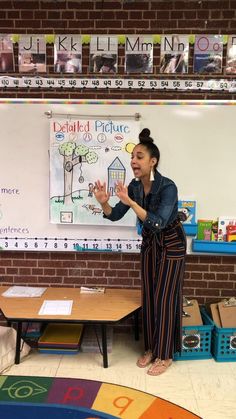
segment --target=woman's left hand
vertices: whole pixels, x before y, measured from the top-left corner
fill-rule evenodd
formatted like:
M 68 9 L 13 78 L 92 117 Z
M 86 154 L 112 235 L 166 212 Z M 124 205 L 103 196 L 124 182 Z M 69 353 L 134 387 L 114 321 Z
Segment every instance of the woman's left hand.
M 123 204 L 131 206 L 132 201 L 128 194 L 128 189 L 122 182 L 118 181 L 115 189 L 116 195 L 120 200 Z

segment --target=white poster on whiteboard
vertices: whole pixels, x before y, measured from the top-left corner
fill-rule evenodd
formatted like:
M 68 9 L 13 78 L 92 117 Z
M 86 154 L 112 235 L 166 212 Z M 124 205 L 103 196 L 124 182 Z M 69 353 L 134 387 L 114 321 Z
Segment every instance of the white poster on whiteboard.
M 140 129 L 139 121 L 115 118 L 111 119 L 84 117 L 82 118 L 53 118 L 50 123 L 50 222 L 60 224 L 79 224 L 112 225 L 110 221 L 103 218 L 102 210 L 94 196 L 93 189 L 98 179 L 106 183 L 107 189 L 110 194 L 110 205 L 114 206 L 118 200 L 115 194 L 116 181 L 121 181 L 127 185 L 134 176 L 130 167 L 131 153 L 134 146 L 137 142 Z M 124 218 L 113 224 L 118 225 L 134 226 L 136 221 L 134 211 L 128 211 Z

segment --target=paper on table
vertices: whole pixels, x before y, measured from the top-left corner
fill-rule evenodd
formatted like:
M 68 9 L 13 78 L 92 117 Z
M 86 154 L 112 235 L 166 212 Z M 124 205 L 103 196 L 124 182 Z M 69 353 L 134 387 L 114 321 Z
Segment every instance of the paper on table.
M 2 296 L 7 297 L 39 297 L 45 292 L 47 288 L 39 287 L 18 286 L 10 286 L 3 294 L 2 292 Z
M 72 310 L 73 300 L 45 300 L 42 305 L 40 309 L 38 314 L 41 315 L 70 315 Z

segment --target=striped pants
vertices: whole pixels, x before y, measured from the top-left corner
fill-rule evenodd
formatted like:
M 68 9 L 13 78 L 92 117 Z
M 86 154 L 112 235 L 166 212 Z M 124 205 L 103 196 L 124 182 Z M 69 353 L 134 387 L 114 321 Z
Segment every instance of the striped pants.
M 182 294 L 186 248 L 186 239 L 184 230 L 180 222 L 175 222 L 156 235 L 146 229 L 142 231 L 143 239 L 141 251 L 142 296 L 142 305 L 143 327 L 145 350 L 151 349 L 154 358 L 158 358 L 164 360 L 173 358 L 173 354 L 177 351 L 181 351 L 182 327 Z

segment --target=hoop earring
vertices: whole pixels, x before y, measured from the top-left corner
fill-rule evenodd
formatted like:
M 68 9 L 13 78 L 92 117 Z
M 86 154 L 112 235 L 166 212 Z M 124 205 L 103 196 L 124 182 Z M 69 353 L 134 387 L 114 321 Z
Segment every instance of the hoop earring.
M 154 181 L 154 173 L 152 169 L 150 173 L 150 178 L 149 179 L 150 181 Z

